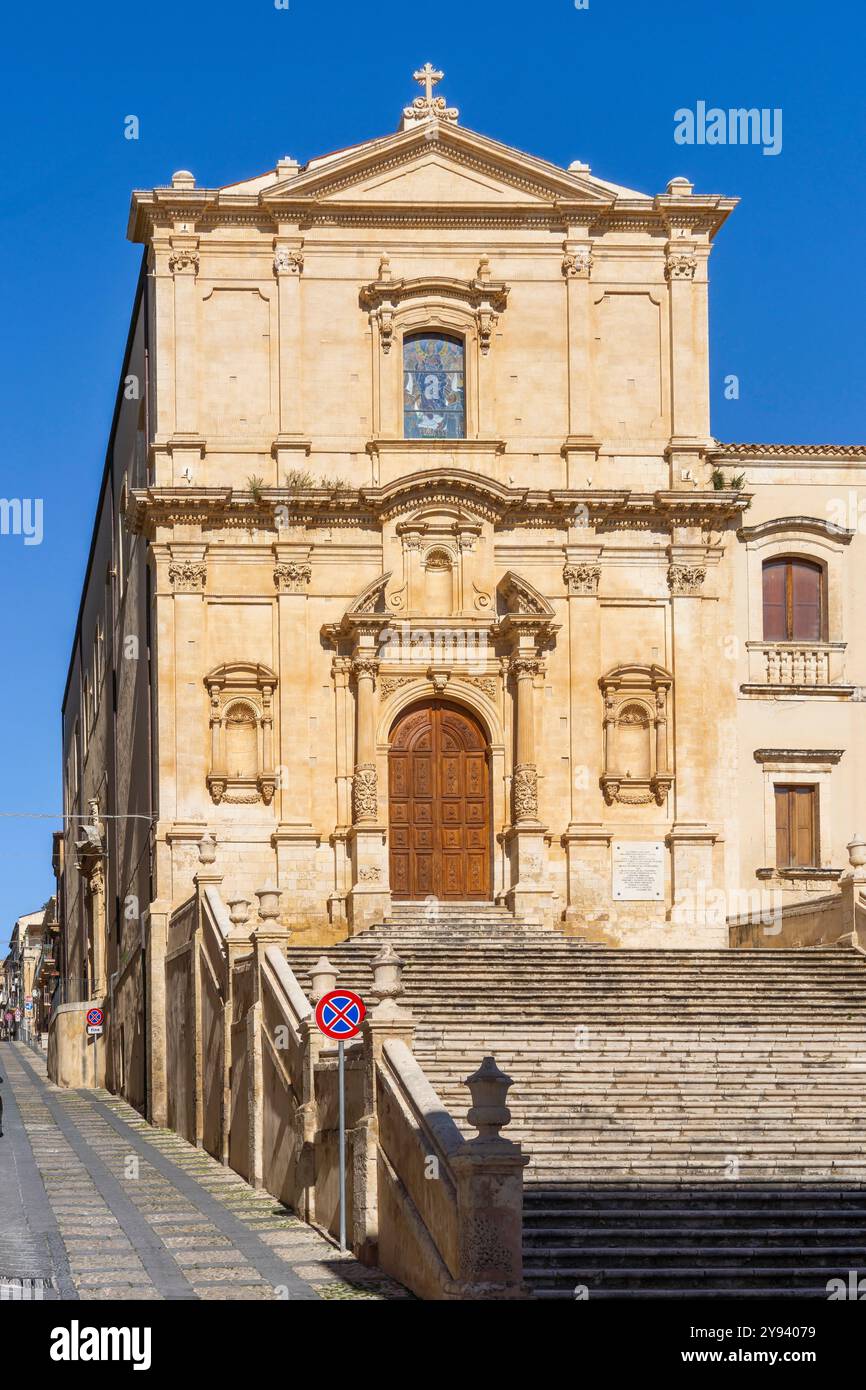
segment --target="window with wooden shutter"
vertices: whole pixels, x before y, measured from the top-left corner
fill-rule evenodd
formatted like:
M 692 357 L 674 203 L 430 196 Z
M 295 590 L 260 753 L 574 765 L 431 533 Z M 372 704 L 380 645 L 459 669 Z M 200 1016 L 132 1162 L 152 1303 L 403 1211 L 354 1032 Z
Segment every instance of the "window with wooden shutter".
M 817 788 L 813 786 L 777 786 L 775 791 L 776 849 L 776 864 L 778 868 L 814 867 L 819 865 Z
M 823 572 L 820 564 L 800 558 L 781 558 L 764 562 L 763 568 L 763 636 L 765 641 L 824 641 L 823 600 Z

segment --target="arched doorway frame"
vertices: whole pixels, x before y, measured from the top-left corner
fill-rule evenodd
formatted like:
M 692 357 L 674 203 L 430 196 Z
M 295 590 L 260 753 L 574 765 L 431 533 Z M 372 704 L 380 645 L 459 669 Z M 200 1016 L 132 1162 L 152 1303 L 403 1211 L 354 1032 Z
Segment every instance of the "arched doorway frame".
M 391 730 L 397 719 L 411 707 L 429 700 L 443 700 L 465 709 L 478 720 L 488 742 L 490 769 L 490 805 L 493 842 L 491 846 L 492 896 L 496 902 L 509 885 L 505 882 L 506 864 L 501 833 L 509 824 L 506 772 L 506 731 L 501 710 L 480 688 L 457 676 L 452 676 L 441 689 L 430 680 L 420 677 L 395 691 L 381 704 L 376 733 L 376 756 L 379 787 L 388 788 L 388 760 Z M 389 855 L 386 851 L 384 862 L 388 874 Z M 384 790 L 383 804 L 387 805 L 387 790 Z M 390 824 L 386 832 L 390 837 Z

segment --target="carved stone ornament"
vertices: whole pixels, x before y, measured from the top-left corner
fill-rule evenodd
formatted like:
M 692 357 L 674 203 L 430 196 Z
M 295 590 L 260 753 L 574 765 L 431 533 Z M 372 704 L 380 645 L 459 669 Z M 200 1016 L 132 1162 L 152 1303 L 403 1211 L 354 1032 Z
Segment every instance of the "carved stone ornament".
M 365 866 L 360 869 L 359 874 L 359 881 L 369 883 L 382 883 L 382 869 L 376 866 Z
M 352 790 L 353 822 L 376 821 L 378 813 L 378 787 L 377 772 L 374 764 L 358 764 L 354 771 Z
M 695 596 L 699 595 L 706 576 L 706 568 L 675 563 L 669 566 L 668 575 L 668 585 L 673 596 Z
M 380 682 L 380 700 L 384 701 L 389 698 L 396 690 L 418 681 L 421 677 L 413 675 L 414 676 L 389 677 L 383 678 Z
M 303 269 L 304 261 L 304 253 L 298 248 L 279 246 L 274 250 L 274 271 L 278 276 L 284 274 L 299 275 Z
M 513 774 L 512 789 L 513 818 L 515 823 L 527 820 L 536 820 L 538 816 L 538 776 L 536 766 L 529 764 L 515 766 Z
M 396 335 L 397 318 L 402 312 L 421 307 L 432 313 L 431 306 L 444 304 L 459 311 L 475 324 L 481 354 L 487 355 L 500 317 L 507 307 L 509 288 L 508 284 L 490 279 L 489 268 L 484 267 L 484 277 L 463 281 L 449 277 L 431 276 L 409 280 L 393 278 L 389 267 L 387 280 L 380 279 L 363 287 L 360 296 L 360 306 L 368 311 L 371 323 L 378 324 L 379 343 L 384 354 L 389 354 Z
M 290 561 L 277 564 L 274 571 L 274 580 L 277 590 L 284 593 L 301 594 L 310 581 L 312 572 L 310 563 Z
M 665 272 L 667 280 L 693 280 L 697 269 L 697 258 L 688 251 L 671 251 L 667 254 Z
M 169 580 L 175 590 L 179 592 L 201 592 L 205 587 L 207 568 L 205 563 L 183 560 L 172 562 L 169 566 Z
M 604 701 L 603 749 L 604 771 L 600 781 L 605 803 L 638 806 L 654 803 L 663 807 L 674 783 L 674 773 L 671 761 L 667 713 L 673 682 L 671 674 L 659 665 L 616 667 L 599 681 Z
M 600 575 L 600 566 L 586 563 L 569 563 L 564 566 L 563 573 L 563 578 L 569 593 L 573 595 L 595 595 L 598 590 Z
M 562 263 L 562 273 L 567 278 L 590 278 L 593 257 L 590 248 L 577 248 L 565 252 Z
M 199 253 L 192 249 L 177 249 L 170 254 L 168 263 L 170 272 L 174 274 L 191 269 L 197 275 L 199 270 L 200 260 Z
M 403 109 L 404 128 L 436 119 L 448 123 L 456 123 L 459 117 L 459 109 L 448 107 L 445 98 L 434 94 L 433 88 L 443 79 L 445 73 L 437 70 L 428 62 L 424 67 L 413 74 L 414 80 L 424 87 L 424 94 L 415 98 L 412 104 Z

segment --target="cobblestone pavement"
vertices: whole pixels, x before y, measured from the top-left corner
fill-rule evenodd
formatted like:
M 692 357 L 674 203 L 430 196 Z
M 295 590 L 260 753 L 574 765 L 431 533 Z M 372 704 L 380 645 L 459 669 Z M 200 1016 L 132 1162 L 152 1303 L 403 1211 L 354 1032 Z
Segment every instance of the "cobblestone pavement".
M 21 1043 L 0 1043 L 0 1075 L 4 1075 L 4 1138 L 0 1139 L 0 1297 L 7 1296 L 10 1281 L 30 1281 L 36 1296 L 90 1300 L 128 1299 L 163 1300 L 381 1300 L 410 1298 L 407 1292 L 379 1271 L 359 1264 L 281 1206 L 271 1195 L 254 1190 L 236 1174 L 172 1132 L 151 1127 L 132 1107 L 104 1090 L 64 1090 L 47 1081 L 45 1059 Z

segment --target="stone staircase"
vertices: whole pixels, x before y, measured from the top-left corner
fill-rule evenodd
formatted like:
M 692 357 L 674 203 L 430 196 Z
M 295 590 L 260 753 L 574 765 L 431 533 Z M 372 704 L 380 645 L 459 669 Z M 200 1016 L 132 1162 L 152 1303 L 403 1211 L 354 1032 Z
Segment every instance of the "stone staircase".
M 405 961 L 403 1000 L 416 1019 L 415 1053 L 446 1107 L 466 1133 L 469 1096 L 463 1080 L 489 1052 L 512 1078 L 509 1137 L 520 1141 L 531 1158 L 525 1174 L 525 1271 L 535 1295 L 545 1298 L 693 1297 L 826 1297 L 826 1280 L 866 1268 L 866 958 L 851 949 L 738 951 L 623 950 L 583 945 L 551 929 L 515 921 L 504 908 L 469 905 L 439 908 L 434 917 L 421 905 L 396 906 L 391 920 L 327 951 L 342 984 L 370 997 L 371 961 L 387 940 Z M 289 961 L 305 989 L 319 948 L 289 947 Z

